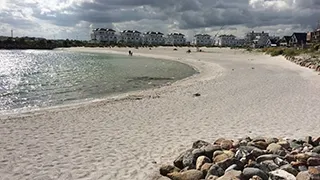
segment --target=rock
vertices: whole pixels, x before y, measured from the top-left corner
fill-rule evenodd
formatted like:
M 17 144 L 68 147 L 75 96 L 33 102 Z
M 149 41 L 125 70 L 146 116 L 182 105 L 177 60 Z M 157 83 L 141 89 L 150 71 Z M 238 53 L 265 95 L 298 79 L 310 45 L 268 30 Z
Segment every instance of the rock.
M 298 166 L 298 170 L 301 171 L 307 171 L 308 169 L 306 166 L 302 165 L 300 166 Z
M 215 151 L 213 154 L 213 158 L 217 157 L 219 155 L 224 154 L 224 152 L 219 150 Z
M 265 150 L 267 148 L 268 144 L 264 141 L 257 141 L 255 142 L 251 142 L 247 144 L 250 145 L 251 145 L 258 148 L 262 150 Z
M 234 160 L 235 159 L 231 159 L 230 158 L 226 159 L 217 163 L 216 164 L 220 166 L 223 170 L 225 170 L 230 166 L 235 163 Z
M 235 153 L 231 151 L 223 151 L 224 155 L 225 154 L 230 158 L 231 158 L 235 157 Z
M 203 174 L 206 175 L 207 175 L 207 174 L 209 170 L 213 164 L 211 163 L 204 163 L 206 164 L 202 165 L 201 169 L 200 169 Z
M 264 154 L 266 155 L 262 155 L 257 158 L 256 161 L 259 163 L 263 161 L 269 160 L 273 160 L 278 157 L 280 157 L 278 155 L 270 154 Z
M 311 176 L 311 179 L 318 179 L 316 180 L 320 179 L 320 166 L 309 166 L 308 171 Z
M 292 166 L 296 168 L 297 167 L 306 165 L 307 162 L 297 161 L 292 162 L 290 163 Z
M 290 163 L 278 157 L 274 159 L 275 164 L 279 165 L 277 166 L 282 166 Z
M 240 180 L 242 174 L 241 171 L 232 170 L 227 172 L 223 175 L 223 176 L 217 179 L 218 180 Z
M 289 149 L 290 148 L 290 144 L 286 141 L 280 141 L 276 144 L 278 144 L 284 148 L 285 149 Z
M 181 168 L 177 166 L 178 168 L 183 169 L 185 167 L 191 167 L 189 168 L 193 169 L 195 168 L 196 158 L 192 152 L 193 152 L 193 150 L 192 148 L 190 152 L 190 150 L 186 151 L 186 152 L 183 157 L 182 164 L 183 164 L 183 168 Z
M 235 148 L 239 148 L 240 146 L 240 142 L 241 141 L 237 140 L 235 141 L 234 141 L 232 145 L 234 149 Z
M 282 149 L 282 146 L 278 144 L 274 143 L 270 143 L 272 144 L 269 144 L 267 148 L 266 148 L 268 152 L 275 154 Z
M 318 147 L 313 148 L 312 152 L 320 154 L 320 146 L 316 146 Z
M 309 144 L 313 144 L 313 141 L 311 136 L 306 136 L 305 141 L 305 142 Z
M 312 152 L 307 152 L 304 154 L 306 154 L 311 157 L 318 158 L 320 158 L 320 154 Z
M 214 143 L 216 145 L 221 145 L 221 142 L 227 139 L 221 138 L 217 139 Z
M 287 164 L 280 167 L 281 171 L 282 170 L 288 171 L 286 172 L 293 174 L 291 175 L 297 176 L 298 172 L 299 173 L 296 169 L 291 166 L 293 165 Z
M 216 180 L 220 177 L 217 176 L 212 175 L 208 176 L 205 180 Z
M 218 163 L 227 159 L 229 159 L 229 156 L 227 154 L 223 153 L 223 154 L 218 155 L 213 159 L 214 163 Z
M 250 141 L 254 142 L 263 141 L 261 142 L 266 142 L 265 138 L 263 137 L 256 137 L 254 138 Z
M 312 157 L 310 157 L 307 161 L 307 165 L 310 166 L 320 166 L 320 158 Z
M 301 162 L 307 162 L 307 161 L 310 156 L 304 153 L 300 153 L 300 154 L 295 155 L 295 159 Z
M 167 176 L 167 174 L 175 172 L 179 172 L 180 170 L 180 169 L 174 166 L 170 165 L 162 165 L 160 168 L 160 174 L 164 176 Z
M 196 169 L 199 170 L 200 170 L 202 166 L 206 163 L 210 163 L 211 161 L 208 157 L 204 156 L 201 156 L 197 158 L 196 165 Z
M 232 148 L 233 142 L 229 140 L 225 140 L 221 141 L 220 145 L 223 150 L 230 150 Z
M 311 175 L 307 172 L 309 171 L 305 171 L 298 173 L 298 175 L 296 176 L 296 180 L 311 180 Z
M 254 176 L 258 176 L 262 178 L 262 180 L 268 180 L 268 175 L 264 172 L 261 170 L 257 168 L 245 168 L 243 171 L 243 175 L 245 179 L 249 179 L 253 177 Z
M 249 141 L 243 140 L 241 140 L 239 144 L 241 146 L 247 146 L 248 142 Z
M 213 153 L 216 151 L 221 150 L 221 147 L 218 145 L 214 145 L 210 144 L 206 146 L 201 149 L 204 149 L 205 156 L 211 159 L 213 158 Z
M 289 155 L 288 153 L 285 157 L 285 161 L 286 160 L 290 163 L 294 161 L 295 161 L 295 159 L 294 155 Z
M 236 170 L 237 166 L 236 164 L 232 164 L 232 165 L 228 167 L 225 171 L 226 172 L 233 170 Z
M 190 153 L 192 153 L 193 149 L 191 149 L 187 150 L 187 151 L 180 154 L 174 161 L 174 166 L 178 167 L 179 169 L 183 169 L 184 167 L 183 163 L 183 159 L 185 155 L 185 154 Z
M 262 150 L 258 148 L 256 148 L 252 150 L 250 154 L 250 155 L 247 156 L 249 157 L 251 155 L 255 158 L 265 154 L 266 153 Z
M 279 169 L 271 172 L 269 172 L 269 178 L 273 180 L 296 180 L 295 176 L 291 174 L 286 171 Z
M 280 141 L 276 138 L 267 138 L 266 141 L 268 144 L 275 143 L 279 142 Z
M 207 142 L 202 140 L 197 140 L 199 141 L 194 142 L 192 146 L 193 149 L 197 149 L 201 148 L 205 146 L 208 146 L 210 143 Z
M 273 160 L 267 160 L 262 162 L 261 163 L 261 164 L 266 166 L 267 168 L 268 166 L 269 171 L 273 171 L 279 168 L 280 167 L 276 164 L 275 164 Z
M 203 175 L 201 171 L 197 170 L 186 170 L 188 171 L 180 172 L 176 172 L 170 173 L 167 175 L 170 179 L 175 180 L 199 180 L 201 179 Z
M 313 146 L 320 146 L 320 137 L 316 137 L 318 138 L 313 138 L 312 142 L 313 140 Z M 320 65 L 319 67 L 319 72 L 320 70 Z
M 220 177 L 221 176 L 224 174 L 224 170 L 218 165 L 217 164 L 213 164 L 210 168 L 207 173 L 207 176 L 205 177 L 209 177 L 211 175 Z

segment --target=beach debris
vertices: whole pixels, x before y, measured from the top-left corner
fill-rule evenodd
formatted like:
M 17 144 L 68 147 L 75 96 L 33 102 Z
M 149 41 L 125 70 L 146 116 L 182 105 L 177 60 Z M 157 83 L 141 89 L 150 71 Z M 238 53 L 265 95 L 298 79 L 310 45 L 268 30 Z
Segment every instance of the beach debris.
M 179 49 L 175 48 L 172 50 L 176 51 Z
M 231 70 L 234 71 L 234 69 Z
M 189 49 L 185 52 L 190 53 L 191 53 L 191 50 Z
M 192 95 L 195 97 L 200 97 L 202 95 L 200 93 L 196 93 Z
M 320 137 L 314 138 L 309 136 L 302 139 L 276 138 L 270 138 L 258 137 L 254 138 L 246 137 L 235 140 L 220 138 L 211 143 L 206 141 L 200 140 L 193 143 L 191 148 L 180 154 L 173 163 L 173 165 L 163 165 L 160 169 L 160 174 L 171 179 L 187 179 L 198 180 L 203 179 L 207 180 L 212 179 L 217 179 L 262 180 L 275 180 L 279 179 L 288 180 L 320 180 Z
M 252 69 L 255 69 L 253 66 Z

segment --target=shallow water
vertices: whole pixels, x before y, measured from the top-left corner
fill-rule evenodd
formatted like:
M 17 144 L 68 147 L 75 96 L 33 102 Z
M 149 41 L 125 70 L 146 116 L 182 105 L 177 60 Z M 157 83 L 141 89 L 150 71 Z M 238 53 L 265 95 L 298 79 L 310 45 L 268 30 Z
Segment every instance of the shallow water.
M 97 98 L 112 94 L 154 87 L 181 79 L 190 76 L 195 73 L 194 69 L 184 64 L 176 62 L 146 58 L 104 54 L 98 54 L 58 51 L 20 50 L 4 50 L 0 52 L 0 110 L 7 110 L 24 108 L 43 107 L 71 103 L 76 101 Z

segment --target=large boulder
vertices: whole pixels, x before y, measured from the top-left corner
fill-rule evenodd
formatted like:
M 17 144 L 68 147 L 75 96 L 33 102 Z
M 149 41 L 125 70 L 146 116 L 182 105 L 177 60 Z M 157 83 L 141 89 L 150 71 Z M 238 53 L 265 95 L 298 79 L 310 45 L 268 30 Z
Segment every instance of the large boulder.
M 196 149 L 201 148 L 210 144 L 210 143 L 207 142 L 202 140 L 197 140 L 199 141 L 194 142 L 192 146 L 193 149 Z
M 213 164 L 210 168 L 207 173 L 207 177 L 209 177 L 211 175 L 220 177 L 220 176 L 224 175 L 224 171 L 219 165 L 215 164 Z

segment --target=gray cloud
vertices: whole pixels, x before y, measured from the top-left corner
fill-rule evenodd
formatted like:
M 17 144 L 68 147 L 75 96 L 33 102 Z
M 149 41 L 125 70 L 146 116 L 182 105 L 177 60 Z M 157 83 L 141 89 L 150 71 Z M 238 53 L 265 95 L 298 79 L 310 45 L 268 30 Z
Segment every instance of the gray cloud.
M 40 22 L 63 28 L 72 28 L 82 22 L 96 26 L 102 26 L 106 25 L 129 29 L 133 24 L 144 29 L 160 29 L 164 31 L 177 30 L 195 32 L 202 28 L 217 29 L 222 26 L 230 29 L 235 28 L 234 26 L 250 29 L 262 27 L 275 26 L 281 28 L 291 26 L 294 28 L 299 25 L 299 29 L 315 28 L 316 22 L 320 19 L 320 0 L 219 0 L 122 0 L 101 0 L 85 1 L 81 3 L 74 3 L 62 8 L 54 9 L 44 10 L 39 0 L 37 3 L 29 3 L 23 0 L 10 0 L 10 8 L 4 11 L 0 11 L 0 22 L 5 23 L 20 28 L 25 28 L 32 27 Z M 27 18 L 22 12 L 20 17 L 13 14 L 20 11 L 23 12 L 24 7 L 32 10 L 32 14 L 28 14 L 34 19 Z M 147 23 L 138 25 L 134 23 Z

